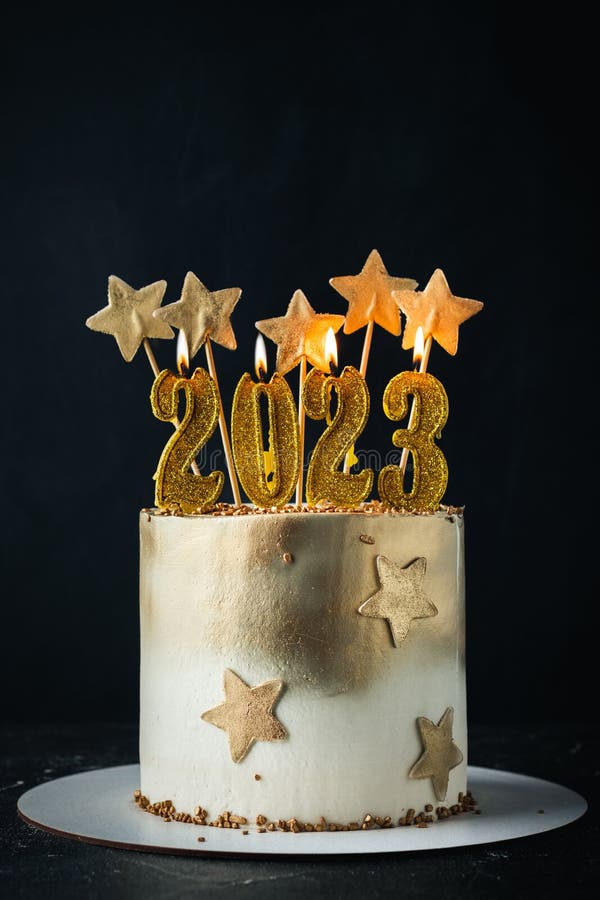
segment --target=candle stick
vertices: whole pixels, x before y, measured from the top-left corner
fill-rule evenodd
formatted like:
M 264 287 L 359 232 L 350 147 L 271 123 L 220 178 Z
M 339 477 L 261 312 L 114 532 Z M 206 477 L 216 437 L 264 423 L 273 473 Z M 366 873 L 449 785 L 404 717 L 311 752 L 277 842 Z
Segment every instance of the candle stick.
M 244 373 L 237 386 L 232 403 L 231 426 L 232 447 L 238 475 L 244 491 L 255 505 L 263 508 L 283 506 L 289 501 L 297 484 L 299 465 L 299 457 L 297 412 L 293 394 L 285 378 L 275 372 L 268 383 L 265 378 L 267 368 L 264 341 L 259 333 L 256 344 L 255 365 L 258 382 L 254 382 L 249 373 Z M 268 408 L 268 451 L 265 451 L 265 441 L 260 407 L 261 397 L 266 397 Z
M 188 472 L 192 462 L 214 432 L 219 417 L 219 404 L 217 388 L 211 376 L 203 368 L 197 368 L 191 377 L 187 377 L 187 346 L 184 332 L 180 331 L 178 338 L 178 376 L 166 369 L 158 373 L 153 384 L 150 397 L 153 414 L 159 419 L 174 423 L 177 419 L 177 410 L 179 391 L 184 390 L 186 405 L 185 413 L 175 432 L 164 447 L 155 475 L 155 503 L 162 509 L 176 503 L 186 514 L 213 505 L 220 495 L 224 484 L 224 474 L 216 470 L 205 476 Z
M 366 381 L 354 367 L 344 367 L 340 376 L 325 373 L 313 368 L 304 382 L 303 403 L 308 415 L 315 419 L 325 419 L 328 426 L 316 443 L 307 472 L 306 487 L 307 502 L 312 505 L 325 501 L 341 507 L 352 507 L 365 500 L 370 492 L 375 474 L 368 468 L 354 475 L 338 470 L 349 446 L 353 445 L 364 429 L 369 413 L 370 400 Z M 337 367 L 337 350 L 333 329 L 328 330 L 326 356 L 333 366 Z M 332 393 L 336 396 L 337 406 L 333 417 L 329 414 Z
M 336 333 L 344 323 L 344 316 L 316 313 L 301 290 L 296 290 L 289 303 L 285 316 L 277 317 L 256 322 L 257 329 L 277 344 L 276 370 L 280 375 L 284 375 L 300 364 L 298 415 L 299 445 L 301 454 L 296 495 L 296 505 L 302 505 L 304 450 L 304 415 L 302 400 L 307 361 L 320 370 L 329 370 L 329 364 L 324 357 L 324 340 L 328 327 Z

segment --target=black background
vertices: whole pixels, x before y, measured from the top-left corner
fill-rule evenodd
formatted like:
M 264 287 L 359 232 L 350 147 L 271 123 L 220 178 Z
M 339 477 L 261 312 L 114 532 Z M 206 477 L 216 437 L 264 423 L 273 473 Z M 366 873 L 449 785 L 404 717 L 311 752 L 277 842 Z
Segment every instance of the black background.
M 31 10 L 5 23 L 3 41 L 2 286 L 4 382 L 3 437 L 2 713 L 7 720 L 135 720 L 138 707 L 138 509 L 153 503 L 153 471 L 171 429 L 153 418 L 148 400 L 152 374 L 142 349 L 128 366 L 111 338 L 87 330 L 84 320 L 105 305 L 108 274 L 116 274 L 135 287 L 167 279 L 166 303 L 178 299 L 186 271 L 193 270 L 211 290 L 239 285 L 244 291 L 232 317 L 238 351 L 214 349 L 225 405 L 242 373 L 252 367 L 256 319 L 283 314 L 294 289 L 302 287 L 317 312 L 345 313 L 347 305 L 327 283 L 331 276 L 358 272 L 371 248 L 378 248 L 391 274 L 415 277 L 422 289 L 436 266 L 443 269 L 455 294 L 485 301 L 484 310 L 462 326 L 456 358 L 434 345 L 429 367 L 449 392 L 450 416 L 441 444 L 451 470 L 445 501 L 466 506 L 469 718 L 479 723 L 588 719 L 595 675 L 593 623 L 598 596 L 596 539 L 587 517 L 597 498 L 594 387 L 597 287 L 592 266 L 592 143 L 587 131 L 595 113 L 591 27 L 571 4 L 568 17 L 546 11 L 539 18 L 504 3 L 395 6 L 329 4 L 327 8 L 231 6 L 114 13 L 89 8 L 78 17 Z M 387 451 L 393 427 L 378 409 L 387 379 L 412 363 L 398 340 L 377 328 L 368 373 L 374 411 L 362 445 Z M 363 332 L 339 338 L 340 362 L 358 365 Z M 160 366 L 174 366 L 175 342 L 153 343 Z

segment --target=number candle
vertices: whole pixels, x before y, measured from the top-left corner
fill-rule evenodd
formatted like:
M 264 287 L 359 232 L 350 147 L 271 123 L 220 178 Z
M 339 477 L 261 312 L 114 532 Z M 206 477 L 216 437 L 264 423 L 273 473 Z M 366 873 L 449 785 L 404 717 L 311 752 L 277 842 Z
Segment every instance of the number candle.
M 239 381 L 233 398 L 231 418 L 231 430 L 233 454 L 239 480 L 250 501 L 259 507 L 281 507 L 289 501 L 296 487 L 300 463 L 297 410 L 292 391 L 284 377 L 275 372 L 269 382 L 263 381 L 267 368 L 265 343 L 260 333 L 256 342 L 255 366 L 258 382 L 254 381 L 249 373 L 244 373 Z M 268 409 L 268 438 L 266 451 L 261 416 L 261 396 L 266 396 Z
M 307 472 L 306 485 L 307 502 L 312 506 L 324 500 L 347 509 L 365 500 L 371 489 L 374 477 L 372 469 L 365 469 L 355 475 L 338 470 L 347 452 L 363 431 L 369 415 L 370 400 L 366 381 L 354 367 L 346 366 L 339 377 L 314 369 L 310 371 L 304 384 L 303 401 L 307 414 L 314 419 L 326 419 L 328 426 L 316 443 Z M 326 356 L 335 367 L 337 363 L 337 349 L 333 330 L 329 329 L 327 336 L 328 348 Z M 334 414 L 330 419 L 330 404 L 333 393 L 337 399 L 337 407 Z
M 388 465 L 381 470 L 378 481 L 379 496 L 383 502 L 406 511 L 436 511 L 446 489 L 448 478 L 448 468 L 444 455 L 434 442 L 435 437 L 439 439 L 448 416 L 448 399 L 443 385 L 433 376 L 424 370 L 423 332 L 419 327 L 413 355 L 415 365 L 421 364 L 421 371 L 401 372 L 389 381 L 384 393 L 383 404 L 386 417 L 399 422 L 409 414 L 408 428 L 395 430 L 391 439 L 395 446 L 403 449 L 400 465 Z M 411 491 L 406 491 L 404 485 L 406 464 L 409 451 L 413 458 L 413 477 Z M 413 401 L 409 412 L 408 397 L 412 395 Z
M 224 472 L 214 471 L 208 475 L 192 474 L 189 470 L 196 456 L 212 435 L 219 420 L 219 399 L 215 384 L 206 370 L 197 367 L 190 378 L 183 375 L 187 368 L 187 343 L 182 330 L 178 336 L 178 376 L 166 369 L 159 372 L 153 384 L 150 397 L 153 414 L 160 420 L 173 422 L 177 420 L 178 395 L 180 390 L 185 392 L 186 409 L 182 420 L 163 450 L 155 475 L 155 504 L 163 509 L 171 504 L 178 504 L 185 514 L 214 504 L 220 495 L 224 484 Z

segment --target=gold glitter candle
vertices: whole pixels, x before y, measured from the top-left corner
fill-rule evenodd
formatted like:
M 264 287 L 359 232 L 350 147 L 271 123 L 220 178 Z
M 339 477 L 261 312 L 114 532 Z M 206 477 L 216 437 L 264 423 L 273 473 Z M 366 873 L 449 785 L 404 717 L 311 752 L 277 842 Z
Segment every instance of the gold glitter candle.
M 231 424 L 232 447 L 236 469 L 240 482 L 250 501 L 259 507 L 281 507 L 289 501 L 296 487 L 299 468 L 299 435 L 296 404 L 290 387 L 285 379 L 276 373 L 269 382 L 255 382 L 249 373 L 245 373 L 238 383 L 232 403 Z M 268 417 L 268 452 L 265 447 L 260 405 L 261 396 L 267 397 Z M 271 471 L 267 471 L 266 458 L 269 458 Z
M 164 508 L 177 503 L 185 513 L 190 513 L 199 508 L 205 508 L 215 503 L 220 495 L 224 484 L 224 472 L 214 471 L 207 475 L 192 474 L 189 469 L 199 452 L 213 434 L 219 419 L 219 400 L 215 385 L 207 371 L 197 367 L 191 377 L 178 376 L 167 370 L 161 371 L 154 381 L 150 395 L 152 410 L 155 416 L 162 421 L 174 422 L 177 418 L 179 390 L 185 391 L 186 408 L 183 419 L 165 446 L 155 474 L 155 505 Z
M 374 475 L 372 470 L 365 469 L 356 474 L 346 473 L 340 470 L 346 454 L 363 431 L 369 415 L 370 401 L 368 389 L 365 380 L 354 367 L 349 366 L 344 368 L 340 376 L 327 375 L 315 369 L 310 370 L 305 382 L 302 394 L 305 411 L 313 419 L 326 419 L 329 425 L 318 440 L 311 457 L 306 480 L 306 496 L 309 506 L 322 501 L 327 501 L 339 507 L 350 508 L 364 501 L 371 491 Z M 337 407 L 331 421 L 329 412 L 332 393 L 337 397 Z
M 378 487 L 380 498 L 386 504 L 408 512 L 433 511 L 437 509 L 446 489 L 448 478 L 448 470 L 445 456 L 435 442 L 435 438 L 440 438 L 442 429 L 448 419 L 448 398 L 443 385 L 430 373 L 404 371 L 393 377 L 385 389 L 383 400 L 384 411 L 389 420 L 400 421 L 409 414 L 409 396 L 413 397 L 413 409 L 408 428 L 395 430 L 392 437 L 393 444 L 399 448 L 406 448 L 413 456 L 413 479 L 410 491 L 404 490 L 405 471 L 401 465 L 387 465 L 379 472 Z

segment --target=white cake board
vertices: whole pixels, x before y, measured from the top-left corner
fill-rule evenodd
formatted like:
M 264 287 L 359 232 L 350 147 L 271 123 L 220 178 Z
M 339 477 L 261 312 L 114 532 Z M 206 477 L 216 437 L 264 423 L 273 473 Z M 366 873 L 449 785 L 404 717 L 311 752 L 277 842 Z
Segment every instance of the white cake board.
M 584 798 L 568 788 L 543 780 L 509 772 L 470 766 L 468 770 L 468 786 L 482 814 L 465 813 L 422 828 L 413 826 L 350 832 L 298 833 L 275 832 L 257 833 L 250 825 L 248 836 L 239 831 L 174 822 L 167 823 L 139 809 L 133 800 L 133 793 L 139 786 L 139 765 L 127 765 L 89 771 L 60 778 L 40 785 L 24 793 L 18 800 L 18 812 L 26 822 L 45 831 L 85 842 L 132 850 L 178 854 L 249 856 L 364 854 L 428 850 L 490 843 L 537 834 L 563 826 L 582 816 L 588 807 Z M 206 839 L 204 843 L 197 842 L 200 835 Z

